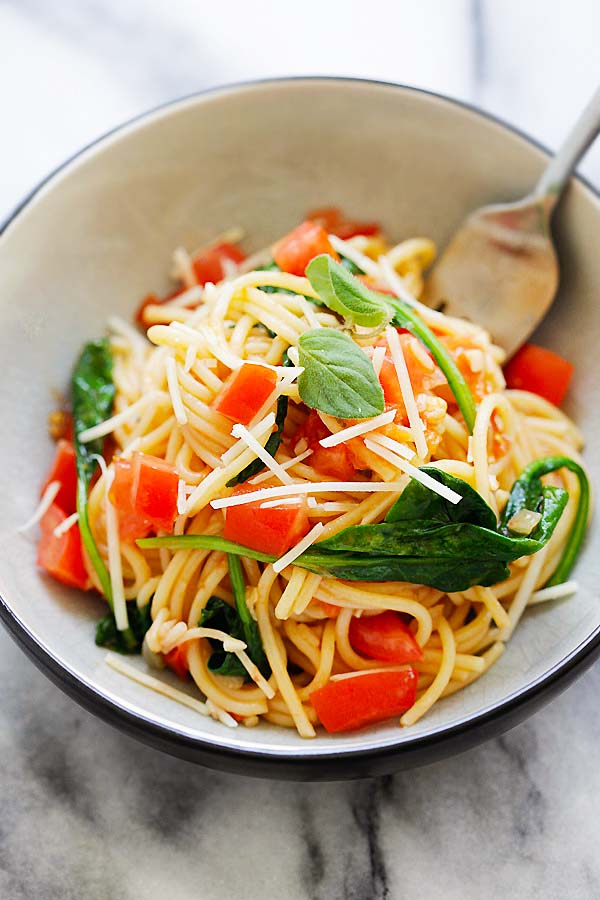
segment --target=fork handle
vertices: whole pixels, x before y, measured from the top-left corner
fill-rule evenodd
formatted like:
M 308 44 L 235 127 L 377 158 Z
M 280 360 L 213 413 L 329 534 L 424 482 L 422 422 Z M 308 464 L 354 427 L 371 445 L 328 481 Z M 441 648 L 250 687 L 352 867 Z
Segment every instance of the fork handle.
M 560 196 L 574 169 L 580 159 L 587 150 L 600 131 L 600 86 L 591 98 L 573 127 L 569 135 L 542 175 L 534 190 L 534 195 L 539 198 L 547 198 L 551 200 L 553 206 Z

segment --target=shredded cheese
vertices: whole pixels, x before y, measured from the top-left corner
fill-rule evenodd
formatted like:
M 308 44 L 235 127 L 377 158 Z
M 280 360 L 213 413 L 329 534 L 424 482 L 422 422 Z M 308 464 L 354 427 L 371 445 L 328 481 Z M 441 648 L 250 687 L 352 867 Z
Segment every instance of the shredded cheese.
M 445 485 L 438 482 L 425 472 L 414 466 L 405 459 L 397 455 L 391 451 L 368 439 L 365 442 L 365 446 L 374 453 L 380 456 L 387 461 L 434 492 L 438 494 L 454 504 L 456 504 L 462 500 L 462 496 Z
M 107 435 L 113 432 L 116 428 L 137 418 L 149 405 L 158 403 L 165 400 L 169 397 L 164 391 L 156 390 L 151 390 L 121 412 L 88 429 L 83 430 L 79 435 L 79 439 L 82 443 L 86 443 Z
M 406 445 L 387 436 L 382 434 L 377 434 L 370 437 L 370 441 L 377 443 L 408 460 L 413 459 L 415 455 L 414 451 L 410 450 Z
M 187 499 L 186 484 L 184 480 L 180 478 L 178 482 L 177 499 L 177 511 L 179 516 L 183 515 L 185 511 Z
M 78 522 L 79 516 L 77 511 L 69 516 L 61 523 L 60 523 L 54 528 L 53 533 L 56 538 L 60 537 L 66 533 Z
M 275 414 L 271 412 L 255 425 L 248 429 L 249 434 L 256 439 L 261 439 L 265 433 L 269 431 L 275 423 Z M 237 442 L 228 450 L 223 453 L 220 458 L 222 464 L 227 465 L 231 462 L 248 446 L 239 438 Z
M 332 434 L 319 441 L 320 445 L 326 448 L 332 447 L 391 423 L 394 419 L 396 414 L 396 408 L 383 413 L 373 418 L 343 429 L 334 434 Z
M 154 691 L 194 710 L 205 716 L 210 716 L 206 704 L 158 679 L 140 671 L 133 666 L 125 662 L 115 654 L 109 652 L 105 658 L 105 663 L 114 670 L 134 681 Z
M 321 523 L 317 523 L 298 543 L 285 554 L 275 562 L 273 564 L 274 571 L 278 573 L 291 563 L 315 542 L 322 532 L 325 526 Z
M 61 488 L 61 482 L 57 480 L 49 483 L 43 494 L 41 499 L 36 509 L 30 518 L 21 526 L 17 528 L 18 532 L 22 533 L 28 530 L 41 520 L 49 509 Z
M 386 353 L 386 348 L 382 346 L 378 346 L 373 349 L 371 360 L 375 372 L 378 378 L 379 377 L 383 363 Z
M 418 456 L 423 460 L 428 456 L 428 450 L 423 423 L 419 414 L 414 393 L 410 379 L 399 336 L 395 328 L 389 325 L 386 329 L 386 335 L 408 417 Z
M 366 492 L 402 492 L 406 482 L 353 482 L 331 481 L 333 482 L 308 482 L 286 486 L 258 489 L 260 490 L 225 498 L 211 500 L 211 506 L 216 509 L 245 504 L 250 502 L 277 497 L 282 497 L 299 494 L 313 494 L 335 492 L 361 493 Z
M 541 589 L 532 593 L 527 605 L 533 605 L 570 596 L 578 591 L 580 585 L 575 581 L 568 581 L 560 584 Z
M 285 470 L 292 468 L 295 465 L 303 461 L 313 453 L 312 449 L 308 449 L 295 457 L 280 464 L 281 468 Z M 249 481 L 250 484 L 255 485 L 259 484 L 267 480 L 272 476 L 269 470 L 256 476 Z
M 358 250 L 348 242 L 341 239 L 331 233 L 328 237 L 331 244 L 338 253 L 353 262 L 367 274 L 376 277 L 380 275 L 378 263 L 365 255 Z

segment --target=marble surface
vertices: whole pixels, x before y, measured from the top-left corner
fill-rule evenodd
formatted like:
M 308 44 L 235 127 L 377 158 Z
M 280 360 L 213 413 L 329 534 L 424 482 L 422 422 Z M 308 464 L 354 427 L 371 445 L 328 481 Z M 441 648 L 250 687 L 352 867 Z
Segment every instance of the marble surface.
M 298 785 L 229 777 L 176 761 L 129 740 L 75 705 L 38 672 L 4 633 L 0 633 L 0 899 L 5 900 L 93 900 L 269 898 L 300 900 L 361 900 L 518 898 L 586 900 L 600 896 L 599 816 L 600 668 L 598 664 L 557 700 L 506 736 L 453 759 L 397 776 L 354 784 Z M 0 218 L 53 166 L 101 132 L 159 102 L 216 83 L 278 74 L 339 73 L 380 77 L 438 90 L 481 105 L 555 146 L 599 79 L 597 40 L 600 10 L 594 0 L 572 0 L 559 22 L 547 0 L 466 0 L 364 4 L 305 0 L 301 14 L 284 4 L 233 0 L 217 16 L 209 5 L 190 0 L 5 0 L 0 6 L 0 76 L 3 119 Z M 581 169 L 600 184 L 600 148 L 595 147 Z

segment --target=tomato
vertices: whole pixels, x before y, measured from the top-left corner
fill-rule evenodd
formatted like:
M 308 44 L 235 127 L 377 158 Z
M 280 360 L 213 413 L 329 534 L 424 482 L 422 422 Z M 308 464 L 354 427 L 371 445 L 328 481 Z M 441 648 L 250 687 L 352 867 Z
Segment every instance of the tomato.
M 351 452 L 346 444 L 340 444 L 326 449 L 318 442 L 331 434 L 315 410 L 311 410 L 303 424 L 297 430 L 293 439 L 293 446 L 296 447 L 302 439 L 313 452 L 308 462 L 315 470 L 336 480 L 349 481 L 355 477 L 356 471 Z
M 574 370 L 574 366 L 558 354 L 534 344 L 525 343 L 506 365 L 504 371 L 508 388 L 529 391 L 537 394 L 557 406 L 562 402 L 569 386 Z
M 189 669 L 187 654 L 187 644 L 184 643 L 177 646 L 167 653 L 162 655 L 167 666 L 173 670 L 183 681 L 187 680 Z
M 369 724 L 402 714 L 415 703 L 418 679 L 417 671 L 411 667 L 400 671 L 376 672 L 352 675 L 346 678 L 330 682 L 310 695 L 310 700 L 321 722 L 329 733 L 334 733 L 354 730 Z
M 310 531 L 307 500 L 305 496 L 294 498 L 294 502 L 274 507 L 262 507 L 260 500 L 226 508 L 226 518 L 223 536 L 227 539 L 278 558 L 285 553 Z M 256 490 L 251 485 L 240 485 L 234 489 L 234 496 Z
M 339 257 L 331 245 L 326 231 L 322 226 L 311 221 L 307 220 L 279 241 L 273 248 L 273 256 L 276 263 L 282 271 L 299 276 L 303 276 L 310 261 L 315 257 L 321 254 L 328 254 L 338 261 Z
M 208 282 L 217 283 L 223 279 L 226 275 L 225 261 L 229 261 L 237 265 L 245 259 L 244 253 L 235 245 L 228 242 L 221 242 L 201 251 L 193 257 L 192 262 L 193 269 L 199 284 L 203 285 Z
M 233 421 L 247 425 L 255 416 L 275 389 L 277 380 L 275 371 L 259 364 L 249 363 L 244 363 L 240 368 L 234 371 L 217 396 L 213 404 L 214 409 Z
M 177 502 L 179 477 L 175 467 L 158 458 L 144 453 L 133 453 L 131 459 L 117 458 L 114 462 L 115 476 L 110 491 L 110 499 L 117 511 L 120 536 L 125 540 L 133 540 L 146 536 L 152 529 L 170 531 L 177 514 Z
M 42 495 L 52 481 L 60 481 L 61 487 L 53 502 L 57 506 L 68 515 L 72 514 L 76 509 L 77 476 L 75 460 L 75 450 L 72 441 L 61 438 L 56 445 L 55 456 L 42 486 Z
M 37 564 L 57 580 L 69 586 L 86 590 L 90 588 L 91 584 L 84 562 L 80 531 L 77 523 L 59 537 L 54 536 L 54 529 L 68 517 L 64 510 L 53 503 L 40 522 L 41 534 L 38 546 Z
M 313 210 L 307 214 L 307 219 L 312 221 L 322 226 L 328 233 L 333 234 L 344 240 L 358 235 L 371 236 L 380 232 L 380 227 L 378 223 L 374 222 L 364 222 L 346 219 L 337 207 L 325 207 Z
M 391 611 L 387 611 L 374 616 L 353 617 L 350 624 L 349 633 L 350 642 L 354 649 L 365 656 L 372 659 L 398 663 L 407 663 L 422 659 L 423 652 L 414 637 L 410 629 L 397 612 Z
M 404 329 L 398 329 L 403 353 L 413 391 L 415 395 L 432 391 L 436 388 L 447 383 L 446 378 L 417 338 Z M 379 379 L 383 389 L 386 404 L 404 409 L 404 401 L 391 351 L 387 350 L 380 369 Z M 379 343 L 378 346 L 387 346 L 387 344 Z

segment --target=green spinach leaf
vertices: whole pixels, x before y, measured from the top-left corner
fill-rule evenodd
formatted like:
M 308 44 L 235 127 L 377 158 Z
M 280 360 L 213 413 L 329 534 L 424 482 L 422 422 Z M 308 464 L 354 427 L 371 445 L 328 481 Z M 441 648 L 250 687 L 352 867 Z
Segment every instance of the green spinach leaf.
M 299 364 L 304 367 L 304 372 L 297 378 L 300 397 L 307 406 L 336 417 L 347 419 L 362 419 L 371 418 L 383 412 L 384 408 L 383 391 L 370 360 L 348 335 L 331 328 L 316 328 L 305 332 L 298 338 Z
M 140 609 L 137 605 L 136 600 L 127 601 L 128 618 L 130 629 L 135 639 L 135 646 L 124 639 L 124 632 L 118 631 L 113 613 L 109 612 L 99 620 L 96 626 L 95 644 L 123 654 L 140 653 L 144 637 L 152 622 L 150 611 L 151 603 Z

